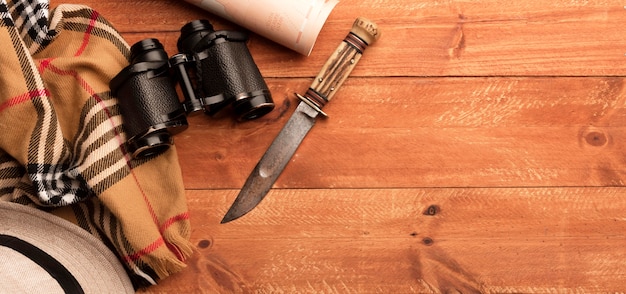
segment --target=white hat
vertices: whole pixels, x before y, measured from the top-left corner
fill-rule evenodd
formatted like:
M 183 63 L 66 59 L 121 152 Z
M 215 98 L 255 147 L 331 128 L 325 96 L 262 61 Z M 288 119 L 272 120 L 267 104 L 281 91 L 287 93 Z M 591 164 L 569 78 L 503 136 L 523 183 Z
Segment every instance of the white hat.
M 61 218 L 34 208 L 18 204 L 0 201 L 0 292 L 13 293 L 136 293 L 127 274 L 118 259 L 101 241 L 78 226 Z

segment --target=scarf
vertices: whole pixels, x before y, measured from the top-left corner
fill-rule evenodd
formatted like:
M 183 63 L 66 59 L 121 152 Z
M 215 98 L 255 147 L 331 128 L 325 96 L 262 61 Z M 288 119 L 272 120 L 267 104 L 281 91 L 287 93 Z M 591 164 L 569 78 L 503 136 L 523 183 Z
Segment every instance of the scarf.
M 47 0 L 0 0 L 0 200 L 36 207 L 73 222 L 97 237 L 116 253 L 125 266 L 136 288 L 150 285 L 182 269 L 194 249 L 189 242 L 190 228 L 187 206 L 176 149 L 171 148 L 156 158 L 133 160 L 124 147 L 126 136 L 117 101 L 111 94 L 108 83 L 129 61 L 129 46 L 111 24 L 97 12 L 85 6 L 63 4 L 50 11 Z

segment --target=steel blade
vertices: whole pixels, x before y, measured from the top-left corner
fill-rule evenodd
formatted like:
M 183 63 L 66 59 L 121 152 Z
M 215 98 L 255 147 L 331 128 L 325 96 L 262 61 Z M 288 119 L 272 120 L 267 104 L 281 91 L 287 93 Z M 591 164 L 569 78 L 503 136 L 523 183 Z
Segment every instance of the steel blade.
M 291 159 L 293 155 L 304 138 L 315 123 L 315 119 L 319 112 L 301 101 L 298 106 L 286 124 L 272 143 L 249 176 L 234 202 L 220 223 L 226 223 L 236 219 L 246 214 L 259 204 L 267 194 L 282 171 Z

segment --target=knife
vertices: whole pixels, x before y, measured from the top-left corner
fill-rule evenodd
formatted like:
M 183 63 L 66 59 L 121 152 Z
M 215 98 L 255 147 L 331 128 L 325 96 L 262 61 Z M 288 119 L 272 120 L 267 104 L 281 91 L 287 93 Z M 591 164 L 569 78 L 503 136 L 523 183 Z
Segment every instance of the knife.
M 377 40 L 380 36 L 377 25 L 373 22 L 360 16 L 355 21 L 350 32 L 337 48 L 334 53 L 326 62 L 308 90 L 304 95 L 295 94 L 301 101 L 287 123 L 279 133 L 247 179 L 243 187 L 221 222 L 226 223 L 236 219 L 246 214 L 259 204 L 269 191 L 278 177 L 290 160 L 298 147 L 306 135 L 313 126 L 318 115 L 327 116 L 322 109 L 332 98 L 357 64 L 366 48 Z

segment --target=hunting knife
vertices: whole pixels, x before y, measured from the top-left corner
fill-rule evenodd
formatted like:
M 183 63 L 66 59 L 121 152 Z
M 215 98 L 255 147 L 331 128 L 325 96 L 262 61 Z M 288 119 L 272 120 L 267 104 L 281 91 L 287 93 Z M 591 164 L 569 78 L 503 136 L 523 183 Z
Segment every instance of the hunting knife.
M 221 222 L 226 223 L 236 219 L 246 214 L 259 204 L 269 191 L 287 164 L 306 135 L 313 126 L 318 115 L 328 116 L 321 110 L 331 99 L 352 71 L 361 57 L 365 49 L 376 41 L 380 36 L 377 25 L 366 18 L 360 17 L 355 20 L 350 32 L 326 62 L 308 90 L 304 95 L 295 94 L 301 101 L 288 121 L 258 163 L 246 181 L 242 189 Z

